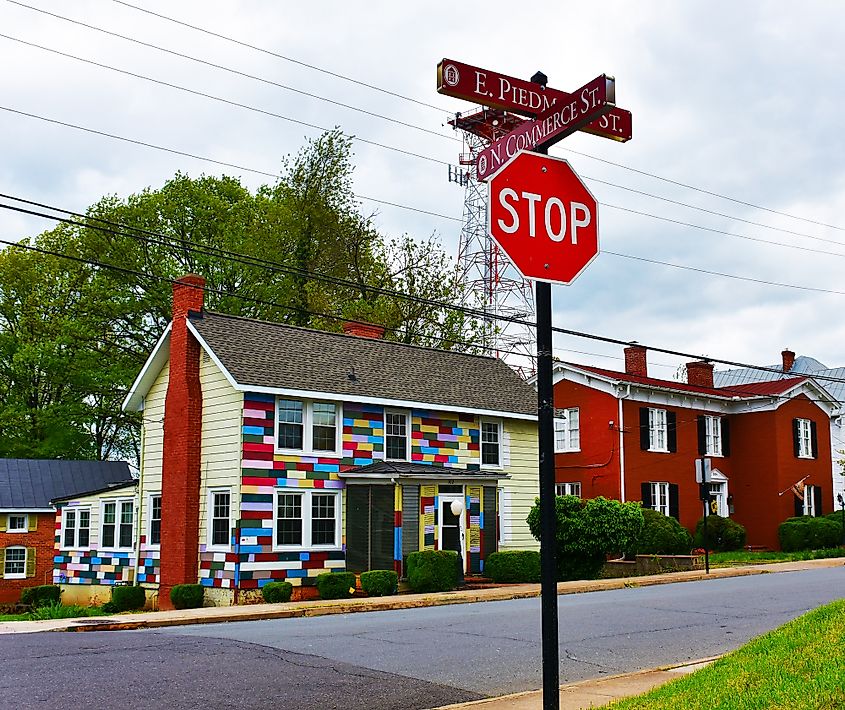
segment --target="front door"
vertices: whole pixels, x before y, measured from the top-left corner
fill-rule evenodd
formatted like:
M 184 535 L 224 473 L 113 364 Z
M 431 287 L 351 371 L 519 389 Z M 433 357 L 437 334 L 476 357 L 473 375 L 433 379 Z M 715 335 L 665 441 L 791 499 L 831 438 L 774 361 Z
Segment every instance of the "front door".
M 465 569 L 465 528 L 464 499 L 462 495 L 454 494 L 439 494 L 439 549 L 444 550 L 454 550 L 460 555 L 462 563 L 462 569 Z M 460 503 L 460 512 L 457 516 L 452 509 L 452 502 Z

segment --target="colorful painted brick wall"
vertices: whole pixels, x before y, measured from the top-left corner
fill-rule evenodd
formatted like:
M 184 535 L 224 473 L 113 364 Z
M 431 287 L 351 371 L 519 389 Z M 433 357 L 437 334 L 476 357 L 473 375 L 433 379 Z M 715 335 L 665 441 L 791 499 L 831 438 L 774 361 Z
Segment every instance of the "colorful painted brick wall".
M 424 410 L 413 410 L 411 420 L 412 434 L 412 461 L 438 464 L 444 466 L 477 470 L 479 466 L 479 424 L 468 416 L 452 418 L 448 415 L 443 416 L 433 412 Z
M 140 542 L 139 565 L 137 582 L 141 584 L 158 584 L 159 580 L 160 564 L 160 551 L 157 546 L 153 547 L 148 545 L 146 536 L 141 536 Z

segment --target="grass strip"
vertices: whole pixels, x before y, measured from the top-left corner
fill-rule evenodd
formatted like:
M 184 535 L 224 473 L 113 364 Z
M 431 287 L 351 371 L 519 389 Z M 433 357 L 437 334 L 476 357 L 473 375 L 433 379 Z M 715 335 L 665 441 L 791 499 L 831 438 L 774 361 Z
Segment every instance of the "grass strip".
M 725 566 L 772 563 L 777 562 L 800 561 L 845 557 L 845 550 L 841 547 L 815 550 L 790 552 L 775 551 L 757 552 L 740 551 L 726 552 L 714 552 L 710 554 L 710 561 L 712 566 Z

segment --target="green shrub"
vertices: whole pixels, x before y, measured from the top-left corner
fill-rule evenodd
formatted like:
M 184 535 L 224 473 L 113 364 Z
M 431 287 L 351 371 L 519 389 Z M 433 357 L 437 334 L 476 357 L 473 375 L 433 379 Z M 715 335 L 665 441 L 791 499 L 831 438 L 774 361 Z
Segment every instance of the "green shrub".
M 293 586 L 290 582 L 282 581 L 270 582 L 261 588 L 263 598 L 266 603 L 285 603 L 290 601 L 292 594 Z
M 34 609 L 29 615 L 30 620 L 64 619 L 71 618 L 86 617 L 90 615 L 90 610 L 86 607 L 74 605 L 66 606 L 57 601 L 51 601 Z
M 51 604 L 60 604 L 61 589 L 56 585 L 42 585 L 33 587 L 23 588 L 21 595 L 21 603 L 30 605 L 34 608 Z
M 345 599 L 353 596 L 355 590 L 356 580 L 355 574 L 351 572 L 331 572 L 320 574 L 316 579 L 316 585 L 321 599 Z
M 197 584 L 180 584 L 172 587 L 170 591 L 170 600 L 176 609 L 190 609 L 203 607 L 203 589 L 201 585 Z
M 509 550 L 490 554 L 484 564 L 484 573 L 497 583 L 539 582 L 540 578 L 540 552 L 527 550 L 523 551 Z
M 450 550 L 427 550 L 412 553 L 408 555 L 407 564 L 408 583 L 415 592 L 436 592 L 453 590 L 457 585 L 460 560 L 458 553 Z
M 652 509 L 643 509 L 643 526 L 637 538 L 635 546 L 636 554 L 659 555 L 670 555 L 689 554 L 693 544 L 692 535 L 674 518 Z
M 362 590 L 370 597 L 380 596 L 386 596 L 396 594 L 398 587 L 398 575 L 395 571 L 389 570 L 374 570 L 361 573 L 360 577 Z
M 721 552 L 727 552 L 741 549 L 746 543 L 746 528 L 730 518 L 723 517 L 716 515 L 709 515 L 707 521 L 707 540 L 705 540 L 703 529 L 704 519 L 700 519 L 697 524 L 694 541 L 695 546 Z
M 788 519 L 779 526 L 778 533 L 781 549 L 786 552 L 804 550 L 811 550 L 836 547 L 840 543 L 842 535 L 841 525 L 824 517 L 817 517 L 805 516 Z
M 146 599 L 144 588 L 137 586 L 113 586 L 111 592 L 111 602 L 114 612 L 118 612 L 142 609 L 145 605 Z

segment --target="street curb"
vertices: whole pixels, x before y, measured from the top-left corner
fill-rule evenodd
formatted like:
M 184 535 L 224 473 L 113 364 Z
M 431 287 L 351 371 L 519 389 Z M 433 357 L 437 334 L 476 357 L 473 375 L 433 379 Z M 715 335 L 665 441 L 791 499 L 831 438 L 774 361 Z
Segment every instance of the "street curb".
M 373 611 L 384 611 L 481 602 L 540 597 L 540 584 L 521 584 L 470 591 L 459 591 L 431 594 L 414 594 L 395 597 L 362 598 L 334 601 L 298 602 L 283 604 L 263 604 L 229 607 L 208 607 L 192 610 L 153 612 L 138 614 L 124 620 L 91 618 L 60 620 L 0 622 L 0 634 L 48 631 L 111 631 L 156 628 L 185 625 L 292 618 Z M 741 567 L 712 569 L 709 575 L 700 570 L 629 578 L 607 579 L 558 583 L 558 594 L 562 595 L 688 582 L 842 566 L 842 557 L 829 559 L 766 564 Z

